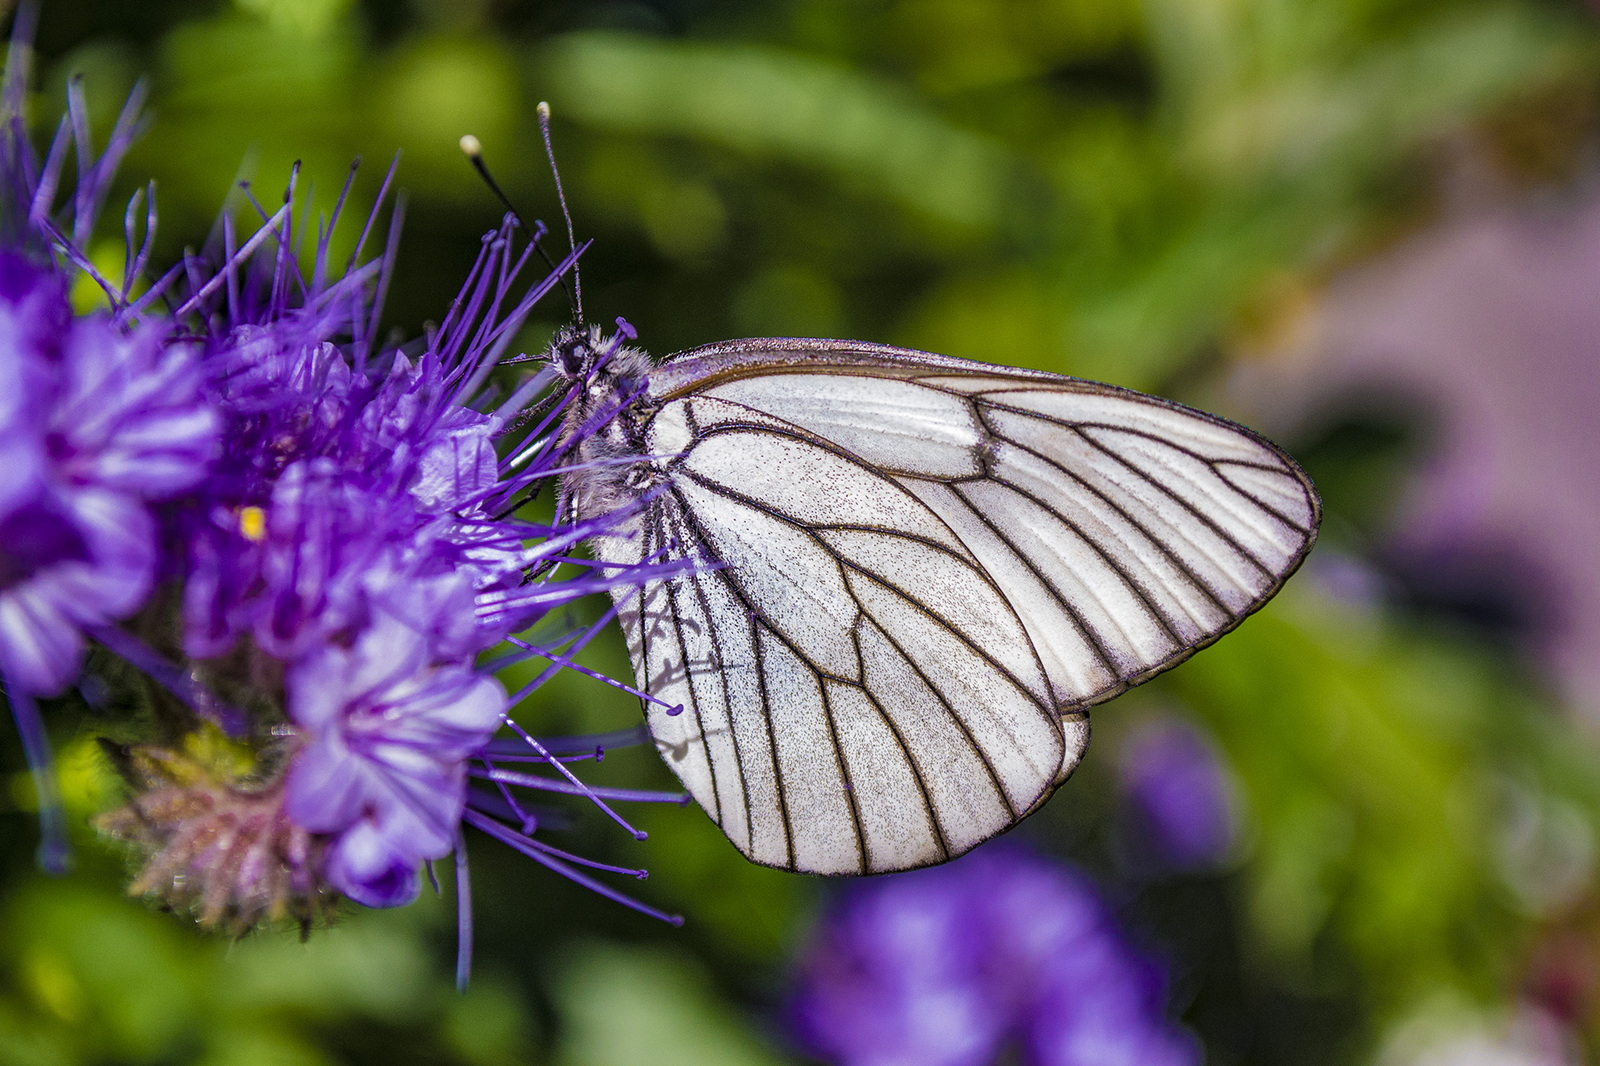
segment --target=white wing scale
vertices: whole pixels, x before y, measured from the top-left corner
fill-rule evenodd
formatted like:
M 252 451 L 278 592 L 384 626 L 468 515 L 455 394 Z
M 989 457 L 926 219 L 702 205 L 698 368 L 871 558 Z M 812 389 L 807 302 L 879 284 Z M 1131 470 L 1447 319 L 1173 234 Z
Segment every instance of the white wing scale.
M 651 453 L 677 455 L 634 533 L 598 543 L 601 558 L 625 563 L 663 553 L 709 564 L 688 574 L 615 594 L 641 687 L 682 713 L 647 705 L 651 733 L 691 794 L 745 854 L 759 863 L 817 873 L 885 872 L 943 861 L 1006 829 L 1040 803 L 1074 768 L 1089 738 L 1085 709 L 1151 676 L 1220 636 L 1276 591 L 1313 543 L 1320 505 L 1303 473 L 1278 449 L 1244 428 L 1154 398 L 1081 381 L 848 342 L 755 341 L 704 348 L 662 365 L 650 381 L 658 407 L 647 433 Z

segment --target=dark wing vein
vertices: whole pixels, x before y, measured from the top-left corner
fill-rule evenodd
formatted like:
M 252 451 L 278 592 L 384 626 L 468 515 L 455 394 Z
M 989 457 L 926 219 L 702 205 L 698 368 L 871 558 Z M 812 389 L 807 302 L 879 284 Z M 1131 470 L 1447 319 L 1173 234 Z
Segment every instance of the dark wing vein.
M 796 869 L 793 828 L 787 802 L 787 794 L 784 782 L 784 769 L 778 754 L 776 738 L 772 730 L 769 716 L 761 715 L 762 725 L 767 742 L 773 768 L 776 800 L 784 833 L 786 856 L 785 866 L 789 869 Z M 764 708 L 770 706 L 765 658 L 761 645 L 760 632 L 762 625 L 755 612 L 751 611 L 748 616 L 753 654 L 761 704 Z M 752 852 L 755 848 L 752 830 Z
M 804 533 L 840 567 L 862 573 L 898 593 L 988 664 L 997 673 L 1004 677 L 1022 692 L 1029 693 L 1027 685 L 958 627 L 950 623 L 910 591 L 902 588 L 883 574 L 870 569 L 845 557 L 816 534 L 816 530 L 829 527 L 813 527 L 791 519 L 779 512 L 754 505 L 765 514 Z M 715 482 L 709 481 L 686 469 L 682 474 L 712 493 L 737 502 L 746 502 L 748 498 Z M 974 577 L 988 585 L 1008 604 L 1003 592 L 988 574 L 957 554 L 939 546 L 935 545 L 970 568 Z M 828 673 L 809 659 L 804 659 L 819 675 L 853 684 L 857 682 Z M 905 537 L 897 530 L 878 528 L 870 531 L 926 544 L 921 538 Z M 859 613 L 868 614 L 857 599 L 856 604 Z M 896 491 L 900 491 L 899 486 L 883 478 Z M 1048 715 L 1046 708 L 1040 706 L 1041 715 Z M 796 648 L 796 654 L 803 654 Z
M 1093 448 L 1130 471 L 1134 476 L 1172 500 L 1233 547 L 1269 579 L 1275 576 L 1275 571 L 1260 560 L 1211 517 L 1180 496 L 1131 460 L 1079 430 L 1074 429 L 1079 438 L 1089 443 Z
M 769 707 L 766 672 L 757 626 L 760 612 L 729 568 L 708 572 L 712 579 L 722 581 L 734 599 L 745 607 L 750 628 L 750 640 L 762 708 Z M 764 714 L 760 718 L 773 767 L 776 797 L 785 838 L 786 866 L 793 869 L 795 865 L 793 835 L 783 782 L 783 770 L 779 761 L 769 716 Z M 706 546 L 708 556 L 713 557 L 714 541 L 697 519 L 687 501 L 674 486 L 671 494 L 685 523 L 691 528 L 698 542 Z M 751 851 L 755 851 L 755 828 L 751 822 Z
M 951 720 L 960 731 L 966 742 L 985 769 L 990 782 L 1001 802 L 1015 817 L 1021 815 L 1007 795 L 999 776 L 988 755 L 976 741 L 967 725 L 956 711 L 945 694 L 888 630 L 874 622 L 874 627 L 937 699 Z M 938 818 L 936 810 L 933 817 Z
M 1304 536 L 1310 533 L 1311 529 L 1280 511 L 1268 501 L 1262 499 L 1247 487 L 1240 485 L 1223 470 L 1223 466 L 1237 466 L 1260 470 L 1288 478 L 1304 491 L 1295 478 L 1285 468 L 1232 460 L 1204 460 L 1218 477 L 1247 498 L 1253 501 L 1265 511 Z M 1314 515 L 1318 512 L 1314 506 L 1308 509 Z
M 863 824 L 853 778 L 845 756 L 827 687 L 819 673 L 813 669 L 816 679 L 835 759 L 845 786 L 846 797 L 855 833 L 858 857 L 858 871 L 864 874 L 868 871 L 868 853 L 865 828 Z M 799 652 L 791 646 L 791 651 Z
M 689 643 L 685 634 L 678 599 L 679 578 L 665 582 L 668 606 L 682 657 L 690 705 L 684 711 L 694 714 L 700 746 L 706 759 L 715 809 L 708 813 L 720 825 L 722 821 L 721 799 L 717 784 L 717 774 L 716 763 L 706 736 L 706 721 L 700 710 L 700 694 L 696 680 L 696 673 L 690 662 Z M 707 629 L 712 628 L 714 624 L 707 615 Z
M 1208 583 L 1198 577 L 1164 540 L 1153 534 L 1144 524 L 1075 472 L 1043 453 L 1007 438 L 1002 438 L 1014 447 L 1027 452 L 1060 472 L 1122 517 L 1141 534 L 1200 591 L 1214 602 L 1225 616 L 1232 617 L 1233 613 L 1222 601 Z M 1151 603 L 1141 585 L 1128 574 L 1102 550 L 1102 554 L 1117 570 L 1150 608 L 1175 642 L 1181 645 L 1187 642 L 1171 627 L 1179 620 L 1168 618 L 1164 612 Z M 1013 482 L 1000 478 L 996 478 L 1013 490 L 1023 494 L 1067 524 L 1071 524 L 1066 517 Z M 1085 537 L 1089 542 L 1099 547 L 1093 537 Z
M 753 849 L 754 835 L 751 821 L 753 812 L 748 779 L 745 772 L 739 734 L 734 724 L 734 710 L 730 693 L 732 687 L 728 670 L 728 658 L 714 614 L 697 572 L 686 576 L 693 589 L 707 622 L 708 634 L 716 660 L 716 665 L 722 677 L 722 693 L 724 716 L 733 750 L 735 767 L 739 780 L 740 791 L 744 800 L 747 844 Z M 673 515 L 680 520 L 676 523 L 685 539 L 689 533 L 686 523 L 681 522 L 681 515 Z M 709 557 L 709 545 L 702 545 L 702 552 Z
M 907 744 L 903 735 L 876 695 L 863 684 L 861 690 L 901 749 L 911 773 L 921 795 L 924 808 L 937 845 L 945 858 L 950 858 L 950 851 L 946 836 L 929 792 L 923 769 L 912 747 Z M 859 659 L 866 660 L 860 645 L 859 628 L 850 635 Z
M 1098 633 L 1084 621 L 1078 608 L 1059 592 L 1030 556 L 1009 538 L 1005 532 L 957 489 L 955 493 L 971 513 L 1032 573 L 1039 583 L 1070 617 L 1074 625 L 1093 649 L 1096 656 L 1109 672 L 1120 677 L 1120 671 Z M 1071 529 L 1115 570 L 1116 565 L 1097 543 L 1063 516 L 1056 514 L 1057 519 Z M 1142 596 L 1141 591 L 1128 575 L 1117 569 L 1118 573 L 1133 594 Z M 1006 487 L 1031 500 L 1050 513 L 1056 513 L 1020 489 L 1006 481 Z M 1154 613 L 1154 608 L 1147 601 L 1146 605 Z

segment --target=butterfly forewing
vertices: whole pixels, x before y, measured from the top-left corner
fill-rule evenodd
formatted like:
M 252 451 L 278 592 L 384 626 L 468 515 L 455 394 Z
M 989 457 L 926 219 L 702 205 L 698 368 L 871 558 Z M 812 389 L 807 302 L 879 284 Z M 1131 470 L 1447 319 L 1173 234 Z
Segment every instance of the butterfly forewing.
M 1226 632 L 1273 594 L 1311 548 L 1320 511 L 1308 479 L 1279 449 L 1244 428 L 1173 404 L 1107 386 L 848 341 L 743 341 L 689 352 L 654 370 L 646 441 L 653 455 L 671 455 L 635 536 L 607 538 L 600 555 L 617 563 L 655 556 L 695 560 L 689 573 L 616 593 L 640 684 L 661 702 L 646 709 L 656 743 L 691 793 L 748 857 L 765 864 L 818 873 L 881 872 L 943 862 L 1016 823 L 1073 770 L 1088 740 L 1085 709 L 1166 668 Z

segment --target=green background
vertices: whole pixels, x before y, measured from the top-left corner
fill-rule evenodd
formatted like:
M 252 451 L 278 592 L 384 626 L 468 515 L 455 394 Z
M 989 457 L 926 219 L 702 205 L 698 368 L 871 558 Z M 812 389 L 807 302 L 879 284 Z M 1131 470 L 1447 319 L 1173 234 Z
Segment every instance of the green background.
M 161 210 L 157 262 L 202 244 L 235 179 L 248 178 L 264 203 L 278 198 L 296 159 L 311 212 L 329 205 L 353 156 L 364 157 L 355 192 L 364 211 L 397 150 L 408 213 L 385 322 L 407 337 L 441 317 L 499 209 L 455 147 L 474 132 L 508 193 L 528 214 L 559 222 L 533 106 L 552 103 L 556 152 L 581 239 L 585 312 L 593 322 L 624 315 L 657 354 L 740 335 L 842 335 L 1093 377 L 1227 410 L 1221 375 L 1292 327 L 1328 280 L 1430 221 L 1449 174 L 1439 146 L 1472 135 L 1515 189 L 1561 188 L 1591 139 L 1600 43 L 1592 11 L 1579 3 L 1400 0 L 833 0 L 597 2 L 338 0 L 47 0 L 29 120 L 47 137 L 78 73 L 102 137 L 136 79 L 147 80 L 152 118 L 111 203 L 153 177 Z M 1187 664 L 1098 712 L 1086 767 L 1018 835 L 1108 876 L 1118 740 L 1150 713 L 1185 713 L 1214 733 L 1238 780 L 1246 831 L 1224 870 L 1150 884 L 1120 911 L 1138 941 L 1169 960 L 1175 1006 L 1217 1063 L 1387 1063 L 1425 1033 L 1497 1029 L 1537 999 L 1554 957 L 1579 974 L 1569 1036 L 1591 1047 L 1600 914 L 1591 871 L 1600 780 L 1593 744 L 1518 643 L 1441 613 L 1335 594 L 1317 563 L 1373 556 L 1424 435 L 1404 414 L 1387 422 L 1312 420 L 1284 441 L 1324 488 L 1329 519 L 1311 566 L 1262 614 Z M 479 953 L 469 992 L 453 991 L 453 889 L 398 912 L 350 912 L 304 944 L 288 929 L 222 942 L 124 895 L 126 860 L 81 829 L 75 871 L 55 880 L 33 870 L 32 794 L 18 744 L 5 728 L 0 748 L 0 1063 L 749 1063 L 799 1061 L 777 1022 L 788 964 L 831 885 L 748 866 L 695 808 L 640 810 L 643 845 L 583 810 L 561 846 L 652 871 L 626 890 L 688 919 L 679 931 L 597 898 L 482 838 L 469 838 Z M 566 675 L 529 700 L 519 719 L 539 733 L 611 729 L 638 720 L 632 698 Z M 84 724 L 62 715 L 53 724 L 75 825 L 117 800 Z M 609 757 L 597 780 L 670 785 L 649 751 Z M 92 250 L 98 263 L 121 259 L 120 211 L 111 210 Z M 552 299 L 523 339 L 532 350 L 569 314 Z M 608 635 L 588 661 L 626 677 L 621 641 Z

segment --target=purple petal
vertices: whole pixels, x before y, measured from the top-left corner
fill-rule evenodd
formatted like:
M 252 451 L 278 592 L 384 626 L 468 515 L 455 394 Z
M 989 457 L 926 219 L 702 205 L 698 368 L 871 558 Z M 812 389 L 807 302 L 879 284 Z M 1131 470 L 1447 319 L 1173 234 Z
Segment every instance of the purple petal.
M 0 250 L 0 350 L 21 354 L 37 367 L 49 366 L 60 358 L 61 338 L 67 335 L 70 326 L 71 314 L 64 282 L 54 271 L 42 268 L 23 256 L 8 250 Z M 0 398 L 0 417 L 17 397 Z
M 431 660 L 431 651 L 422 634 L 387 613 L 375 615 L 371 624 L 361 635 L 353 649 L 344 683 L 344 689 L 350 701 L 361 700 L 371 705 L 404 703 L 412 694 L 408 688 L 422 684 L 418 676 Z
M 195 349 L 170 340 L 163 325 L 148 325 L 128 337 L 102 316 L 76 319 L 63 352 L 64 391 L 51 416 L 51 429 L 65 474 L 74 481 L 116 489 L 148 499 L 161 499 L 192 486 L 200 480 L 218 448 L 219 415 L 202 396 Z
M 434 438 L 426 447 L 418 463 L 417 474 L 409 489 L 424 509 L 433 512 L 455 509 L 473 499 L 494 484 L 498 477 L 497 458 L 489 431 L 488 418 L 463 408 L 454 408 L 435 430 Z
M 233 529 L 221 528 L 226 518 L 190 526 L 183 537 L 189 544 L 188 574 L 184 583 L 182 612 L 185 652 L 193 658 L 217 658 L 234 648 L 240 635 L 254 627 L 262 605 L 251 594 L 260 571 L 261 545 L 239 534 L 236 519 L 229 516 Z
M 412 856 L 418 861 L 436 859 L 448 854 L 454 845 L 465 800 L 464 773 L 458 786 L 452 791 L 442 788 L 423 791 L 421 781 L 403 782 L 389 795 L 389 802 L 376 812 L 372 827 L 398 852 Z
M 60 564 L 51 580 L 69 614 L 88 626 L 126 617 L 140 607 L 150 591 L 156 564 L 155 524 L 143 504 L 113 491 L 82 490 L 68 494 L 67 502 L 74 522 L 88 547 L 88 559 Z
M 287 710 L 291 720 L 315 736 L 339 727 L 348 702 L 348 676 L 351 670 L 352 652 L 336 646 L 324 646 L 306 655 L 292 665 L 286 674 Z
M 285 811 L 298 825 L 315 832 L 339 832 L 353 824 L 362 815 L 368 797 L 373 790 L 370 772 L 334 738 L 325 738 L 308 745 L 295 755 L 286 779 Z
M 421 881 L 418 871 L 419 861 L 394 849 L 388 839 L 367 823 L 362 822 L 345 834 L 330 848 L 325 863 L 324 872 L 329 881 L 342 892 L 357 902 L 370 907 L 390 907 L 408 904 L 420 893 Z
M 54 695 L 78 674 L 85 643 L 80 629 L 120 619 L 135 611 L 149 594 L 155 567 L 154 529 L 144 505 L 114 493 L 96 490 L 41 496 L 30 507 L 13 513 L 0 523 L 0 662 L 19 685 L 36 695 Z
M 28 585 L 0 593 L 0 672 L 29 694 L 47 696 L 58 694 L 78 675 L 86 642 L 80 629 L 63 613 L 56 602 L 42 590 Z
M 4 517 L 38 496 L 43 491 L 46 468 L 42 437 L 29 426 L 7 425 L 0 421 L 0 467 L 5 473 L 0 479 L 0 518 Z M 0 393 L 8 386 L 0 380 Z M 0 420 L 5 416 L 0 412 Z

